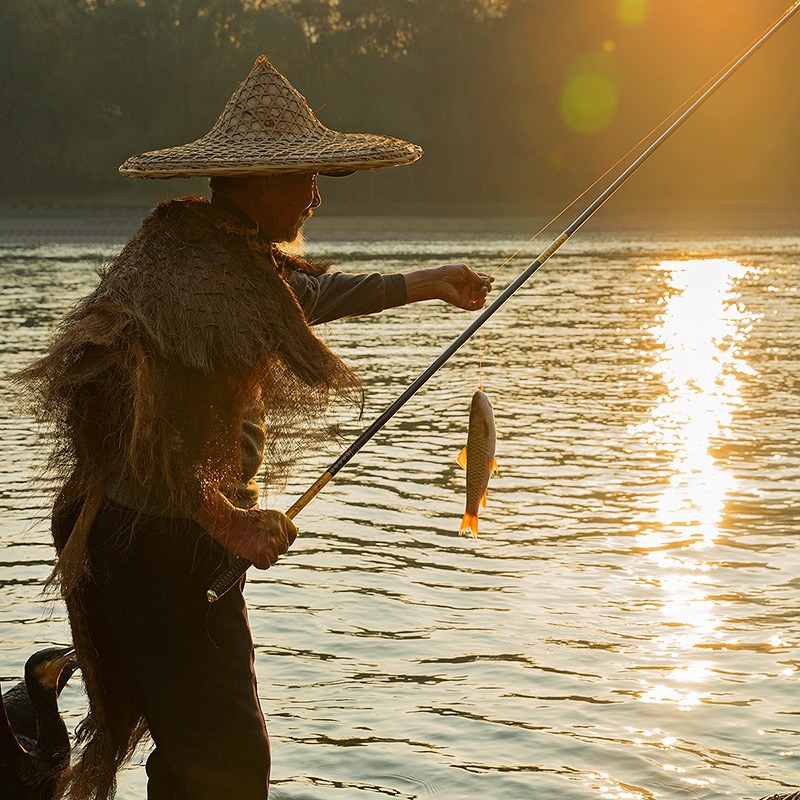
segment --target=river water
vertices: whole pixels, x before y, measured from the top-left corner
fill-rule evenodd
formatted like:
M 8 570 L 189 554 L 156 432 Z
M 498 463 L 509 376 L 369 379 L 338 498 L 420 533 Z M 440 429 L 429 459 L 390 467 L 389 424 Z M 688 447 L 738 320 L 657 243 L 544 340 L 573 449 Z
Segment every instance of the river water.
M 287 557 L 266 574 L 251 570 L 247 591 L 261 697 L 271 736 L 274 762 L 272 797 L 282 800 L 545 798 L 754 798 L 800 786 L 800 556 L 797 497 L 800 486 L 800 313 L 800 238 L 684 239 L 591 234 L 569 243 L 432 380 L 297 519 L 303 534 Z M 69 637 L 62 604 L 42 597 L 42 585 L 53 560 L 45 521 L 47 493 L 32 481 L 47 441 L 12 404 L 4 381 L 0 425 L 0 679 L 4 688 L 20 677 L 27 654 Z M 1 373 L 6 374 L 41 352 L 58 317 L 95 282 L 94 268 L 118 246 L 81 244 L 0 244 Z M 364 420 L 344 420 L 344 444 L 400 393 L 466 324 L 471 315 L 434 302 L 328 325 L 324 336 L 358 370 L 368 390 Z M 461 234 L 438 238 L 429 231 L 422 237 L 317 240 L 309 253 L 335 257 L 344 271 L 393 271 L 462 260 L 490 272 L 517 248 L 519 239 Z M 497 415 L 499 472 L 490 484 L 477 540 L 459 536 L 464 477 L 454 458 L 465 442 L 469 403 L 480 376 Z M 329 454 L 310 460 L 270 505 L 286 507 L 332 459 Z M 141 800 L 146 792 L 142 756 L 120 776 L 119 800 Z M 79 680 L 72 680 L 60 703 L 71 728 L 86 710 Z M 496 287 L 506 285 L 534 255 L 499 270 Z

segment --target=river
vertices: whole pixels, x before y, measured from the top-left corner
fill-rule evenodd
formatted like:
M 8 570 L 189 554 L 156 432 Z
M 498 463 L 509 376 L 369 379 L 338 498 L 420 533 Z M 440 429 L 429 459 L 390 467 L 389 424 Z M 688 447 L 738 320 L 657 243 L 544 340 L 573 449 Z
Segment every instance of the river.
M 289 554 L 267 573 L 251 570 L 247 590 L 260 690 L 273 748 L 272 797 L 281 800 L 544 798 L 620 800 L 754 798 L 800 786 L 800 546 L 798 542 L 800 471 L 800 237 L 682 238 L 593 232 L 570 241 L 403 409 L 297 519 L 302 534 Z M 20 677 L 26 656 L 43 646 L 69 641 L 63 605 L 41 594 L 52 560 L 46 520 L 47 490 L 33 479 L 46 451 L 46 437 L 14 406 L 5 380 L 0 395 L 0 679 L 4 688 Z M 95 284 L 94 268 L 118 249 L 118 244 L 0 243 L 0 311 L 3 327 L 0 374 L 19 368 L 42 350 L 64 309 Z M 368 393 L 363 420 L 343 414 L 343 448 L 466 326 L 470 314 L 431 302 L 331 324 L 322 334 L 361 375 Z M 424 236 L 317 239 L 309 254 L 334 257 L 343 271 L 398 271 L 460 260 L 491 272 L 521 244 L 512 236 L 462 233 L 439 237 L 428 228 Z M 454 458 L 466 441 L 469 402 L 481 376 L 497 421 L 499 473 L 491 480 L 477 540 L 459 536 L 464 477 Z M 287 507 L 337 453 L 310 458 L 269 505 Z M 120 775 L 119 800 L 140 800 L 145 796 L 144 754 Z M 61 695 L 62 712 L 72 729 L 86 711 L 78 676 Z M 535 254 L 519 257 L 497 273 L 496 288 L 506 285 Z

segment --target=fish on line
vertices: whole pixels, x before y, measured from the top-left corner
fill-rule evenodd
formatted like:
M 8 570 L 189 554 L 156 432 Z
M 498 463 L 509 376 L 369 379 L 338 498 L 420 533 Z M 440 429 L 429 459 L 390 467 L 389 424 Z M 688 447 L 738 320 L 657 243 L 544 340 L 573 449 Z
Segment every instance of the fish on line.
M 471 402 L 467 443 L 457 457 L 457 461 L 466 471 L 466 505 L 459 532 L 463 534 L 470 530 L 473 536 L 477 538 L 479 505 L 486 508 L 486 493 L 489 479 L 497 470 L 497 462 L 495 457 L 496 443 L 496 430 L 492 406 L 486 395 L 478 389 L 474 394 Z

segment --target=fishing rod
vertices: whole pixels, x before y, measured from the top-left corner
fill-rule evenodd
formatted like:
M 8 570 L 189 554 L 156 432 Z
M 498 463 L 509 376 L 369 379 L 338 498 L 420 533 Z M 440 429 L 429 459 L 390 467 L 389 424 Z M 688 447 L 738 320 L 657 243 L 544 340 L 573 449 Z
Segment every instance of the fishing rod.
M 669 138 L 780 28 L 800 9 L 800 0 L 796 0 L 772 26 L 742 55 L 679 117 L 632 163 L 532 262 L 506 288 L 406 389 L 314 482 L 288 510 L 285 515 L 293 519 L 439 369 L 500 307 L 570 239 L 639 168 Z M 212 604 L 233 587 L 252 564 L 246 558 L 239 556 L 207 591 L 207 601 Z

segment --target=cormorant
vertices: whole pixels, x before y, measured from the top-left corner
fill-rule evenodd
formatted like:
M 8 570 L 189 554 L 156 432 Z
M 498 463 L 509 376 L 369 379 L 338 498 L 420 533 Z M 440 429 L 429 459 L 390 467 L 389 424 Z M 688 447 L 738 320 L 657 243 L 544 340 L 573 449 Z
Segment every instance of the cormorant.
M 43 662 L 61 658 L 63 656 L 70 656 L 69 660 L 65 663 L 58 677 L 56 685 L 57 698 L 78 667 L 74 654 L 74 648 L 63 648 L 49 648 L 36 653 L 28 659 L 25 669 L 25 679 L 18 683 L 7 692 L 3 694 L 3 699 L 10 724 L 16 736 L 24 736 L 35 741 L 37 737 L 37 713 L 34 707 L 27 685 L 28 681 L 37 680 L 36 671 L 45 668 Z
M 52 648 L 38 652 L 29 658 L 25 668 L 25 691 L 15 687 L 9 693 L 10 701 L 8 710 L 0 694 L 0 800 L 51 800 L 54 796 L 58 778 L 69 765 L 70 744 L 66 726 L 58 713 L 57 696 L 65 681 L 61 681 L 62 673 L 68 672 L 67 678 L 74 672 L 74 649 Z M 31 737 L 30 708 L 34 712 L 35 726 Z M 17 730 L 14 720 L 18 720 L 22 727 Z

